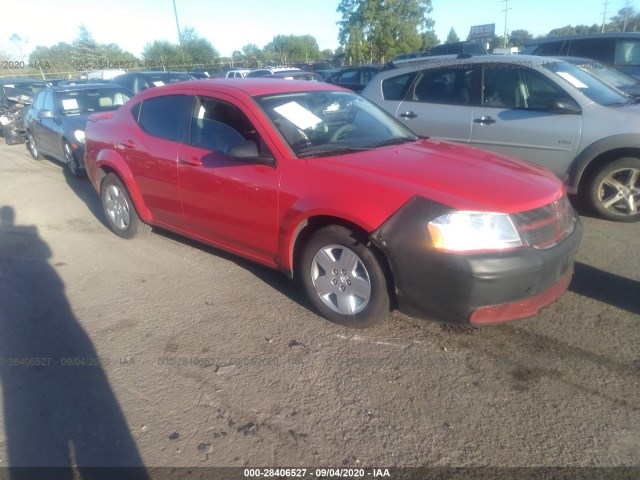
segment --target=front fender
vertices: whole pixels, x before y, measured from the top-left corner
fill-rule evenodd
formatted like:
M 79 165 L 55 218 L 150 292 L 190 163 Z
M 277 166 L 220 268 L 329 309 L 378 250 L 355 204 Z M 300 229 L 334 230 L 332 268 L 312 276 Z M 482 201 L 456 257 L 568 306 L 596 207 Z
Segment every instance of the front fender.
M 613 135 L 597 141 L 593 143 L 580 152 L 570 166 L 566 183 L 568 193 L 576 194 L 582 177 L 590 163 L 601 155 L 615 150 L 636 149 L 640 152 L 640 134 L 632 133 Z
M 113 150 L 102 150 L 97 154 L 96 165 L 96 174 L 92 176 L 92 180 L 97 191 L 100 192 L 101 183 L 104 177 L 108 172 L 113 171 L 122 181 L 127 189 L 136 210 L 141 219 L 146 223 L 150 223 L 154 220 L 152 215 L 145 205 L 142 195 L 131 171 L 129 167 L 119 153 Z
M 350 209 L 344 209 L 344 200 L 336 195 L 317 195 L 300 199 L 289 207 L 282 219 L 280 225 L 279 256 L 281 269 L 289 273 L 293 272 L 294 266 L 294 247 L 301 231 L 313 220 L 321 218 L 330 219 L 334 223 L 343 223 L 355 226 L 368 234 L 372 232 L 385 222 L 394 212 L 402 206 L 403 202 L 395 206 L 380 202 L 370 202 L 360 205 L 352 204 Z

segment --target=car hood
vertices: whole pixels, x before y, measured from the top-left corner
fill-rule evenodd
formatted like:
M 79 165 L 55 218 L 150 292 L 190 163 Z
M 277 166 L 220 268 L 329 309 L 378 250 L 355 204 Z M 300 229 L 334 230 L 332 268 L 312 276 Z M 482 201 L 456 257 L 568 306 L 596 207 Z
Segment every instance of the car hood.
M 453 143 L 428 139 L 397 146 L 387 147 L 351 154 L 311 160 L 329 167 L 348 170 L 361 179 L 365 177 L 374 184 L 383 184 L 404 190 L 408 197 L 419 195 L 460 210 L 471 210 L 510 213 L 525 211 L 545 205 L 557 200 L 563 191 L 562 183 L 552 172 L 528 162 Z
M 61 117 L 65 129 L 76 130 L 80 130 L 84 131 L 86 128 L 86 126 L 90 113 L 85 113 L 87 114 L 67 115 Z

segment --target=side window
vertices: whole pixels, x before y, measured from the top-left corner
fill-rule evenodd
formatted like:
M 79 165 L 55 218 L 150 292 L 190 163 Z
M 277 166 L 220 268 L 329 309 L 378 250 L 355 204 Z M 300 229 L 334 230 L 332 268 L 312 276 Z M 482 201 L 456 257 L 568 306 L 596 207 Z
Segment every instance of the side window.
M 572 40 L 571 42 L 569 55 L 590 58 L 610 63 L 614 55 L 614 44 L 615 40 L 611 38 L 604 38 L 600 39 L 592 39 Z
M 640 65 L 640 40 L 636 39 L 619 39 L 616 45 L 615 52 L 615 65 Z
M 467 66 L 460 64 L 449 68 L 431 69 L 423 70 L 416 81 L 415 86 L 408 92 L 407 101 L 455 105 L 470 105 L 471 101 L 473 70 L 471 65 Z
M 181 110 L 183 103 L 184 95 L 167 95 L 149 99 L 142 102 L 138 116 L 138 122 L 144 131 L 150 135 L 172 141 L 177 141 L 178 137 Z
M 53 111 L 54 109 L 54 102 L 53 95 L 52 93 L 48 91 L 44 99 L 43 105 L 43 109 Z
M 546 56 L 554 56 L 561 55 L 561 51 L 565 49 L 565 56 L 566 54 L 566 48 L 563 49 L 563 46 L 568 42 L 562 41 L 553 42 L 545 43 L 541 44 L 535 51 L 535 55 Z
M 374 76 L 378 73 L 376 70 L 370 69 L 364 69 L 362 77 L 363 77 L 363 81 L 362 83 L 366 84 L 372 80 Z
M 522 85 L 519 79 L 519 70 L 512 65 L 508 64 L 491 64 L 484 67 L 483 72 L 483 89 L 482 106 L 501 108 L 519 108 L 524 106 L 521 101 L 522 91 Z
M 343 84 L 360 84 L 360 74 L 359 70 L 352 70 L 343 73 L 339 76 L 338 83 Z
M 267 147 L 251 122 L 243 112 L 235 106 L 229 103 L 208 97 L 198 97 L 192 114 L 190 138 L 190 144 L 200 148 L 224 153 L 231 146 L 253 140 L 258 148 L 259 153 L 264 154 L 269 153 Z
M 34 102 L 34 109 L 37 110 L 41 110 L 43 109 L 45 96 L 47 92 L 40 92 Z
M 520 97 L 519 101 L 520 103 L 519 108 L 525 108 L 531 110 L 538 110 L 545 111 L 549 110 L 549 102 L 560 100 L 566 103 L 576 103 L 570 95 L 566 93 L 563 89 L 541 74 L 532 70 L 522 69 L 521 73 L 523 80 L 519 85 Z
M 413 72 L 406 74 L 388 78 L 382 81 L 382 89 L 383 99 L 388 100 L 394 100 L 399 101 L 403 99 L 415 75 Z

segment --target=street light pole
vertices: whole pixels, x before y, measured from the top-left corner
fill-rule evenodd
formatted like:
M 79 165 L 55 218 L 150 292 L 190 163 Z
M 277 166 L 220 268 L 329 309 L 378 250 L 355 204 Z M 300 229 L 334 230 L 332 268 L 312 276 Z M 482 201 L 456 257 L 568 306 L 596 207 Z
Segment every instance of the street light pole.
M 184 49 L 183 48 L 181 31 L 179 25 L 177 10 L 176 6 L 176 2 L 177 1 L 173 0 L 174 13 L 175 17 L 178 36 L 181 53 L 183 64 L 183 65 L 186 64 L 184 53 Z

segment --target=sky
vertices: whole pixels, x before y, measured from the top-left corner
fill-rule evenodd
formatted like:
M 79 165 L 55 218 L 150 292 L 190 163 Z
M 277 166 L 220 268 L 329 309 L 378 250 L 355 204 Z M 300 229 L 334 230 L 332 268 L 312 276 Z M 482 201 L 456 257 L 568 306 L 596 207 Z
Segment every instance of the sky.
M 30 15 L 3 22 L 0 32 L 0 49 L 16 58 L 24 58 L 38 45 L 51 46 L 59 42 L 71 43 L 77 35 L 79 24 L 84 23 L 98 43 L 114 43 L 139 57 L 145 45 L 156 40 L 166 40 L 177 43 L 177 31 L 172 0 L 23 0 L 17 3 L 21 12 L 30 11 Z M 227 56 L 251 42 L 263 48 L 276 35 L 311 35 L 316 38 L 320 49 L 334 49 L 339 46 L 337 21 L 341 20 L 336 10 L 340 0 L 175 0 L 180 28 L 194 27 L 197 34 L 209 40 L 222 56 Z M 601 23 L 605 0 L 508 0 L 508 30 L 524 29 L 535 35 L 548 33 L 551 29 L 569 25 Z M 445 40 L 449 31 L 453 27 L 461 39 L 465 39 L 472 25 L 496 23 L 496 34 L 503 35 L 505 0 L 432 0 L 433 10 L 429 16 L 435 20 L 435 31 L 441 42 Z M 625 0 L 608 0 L 608 17 L 615 15 L 625 4 Z M 19 43 L 9 41 L 14 33 L 22 39 Z M 640 0 L 631 0 L 631 5 L 640 10 Z M 11 9 L 3 8 L 5 16 Z

